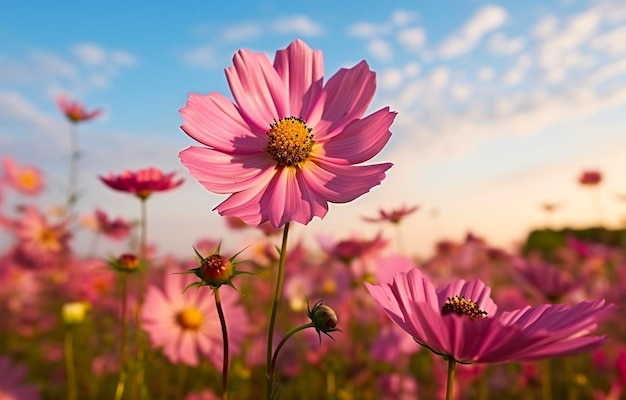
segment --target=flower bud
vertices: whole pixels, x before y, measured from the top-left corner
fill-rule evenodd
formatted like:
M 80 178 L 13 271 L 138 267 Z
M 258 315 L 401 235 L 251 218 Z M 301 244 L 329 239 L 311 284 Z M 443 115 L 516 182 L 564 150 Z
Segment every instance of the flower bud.
M 307 314 L 315 328 L 318 334 L 323 333 L 332 338 L 329 334 L 331 332 L 340 331 L 337 327 L 338 319 L 336 312 L 330 307 L 326 305 L 321 301 L 318 301 L 313 307 L 312 309 L 308 309 Z M 320 339 L 321 341 L 321 334 Z
M 233 267 L 231 261 L 227 258 L 218 254 L 213 254 L 201 260 L 200 266 L 195 272 L 198 277 L 211 286 L 218 286 L 229 283 L 233 275 Z
M 139 258 L 132 254 L 126 253 L 115 259 L 110 260 L 109 264 L 115 269 L 122 272 L 134 272 L 138 270 L 141 266 Z

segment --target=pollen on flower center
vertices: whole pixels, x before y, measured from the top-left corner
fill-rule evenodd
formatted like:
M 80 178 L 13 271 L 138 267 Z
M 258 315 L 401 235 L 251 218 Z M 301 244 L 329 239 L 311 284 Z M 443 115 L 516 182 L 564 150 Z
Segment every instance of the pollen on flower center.
M 441 314 L 444 315 L 451 313 L 455 313 L 458 315 L 464 315 L 471 319 L 476 321 L 484 319 L 488 313 L 479 308 L 479 307 L 473 300 L 467 299 L 463 296 L 455 296 L 451 298 L 448 298 L 446 302 L 443 306 L 441 310 Z
M 183 329 L 190 330 L 196 330 L 202 325 L 203 317 L 199 310 L 195 308 L 186 308 L 179 312 L 176 316 L 176 321 Z
M 267 133 L 268 137 L 268 145 L 266 150 L 278 164 L 280 166 L 298 166 L 307 158 L 311 151 L 314 143 L 312 129 L 307 126 L 304 120 L 296 117 L 286 117 L 272 123 Z

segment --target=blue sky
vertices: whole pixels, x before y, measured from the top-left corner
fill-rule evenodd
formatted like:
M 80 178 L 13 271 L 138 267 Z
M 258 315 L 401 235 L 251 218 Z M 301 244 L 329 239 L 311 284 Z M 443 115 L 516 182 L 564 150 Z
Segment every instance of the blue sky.
M 299 229 L 300 234 L 329 234 L 343 236 L 359 231 L 372 236 L 379 227 L 360 221 L 360 216 L 408 203 L 423 207 L 404 227 L 406 239 L 422 254 L 441 236 L 460 238 L 469 229 L 503 246 L 522 238 L 527 230 L 545 221 L 538 204 L 547 200 L 565 204 L 554 219 L 557 226 L 592 224 L 591 196 L 576 185 L 576 176 L 585 168 L 599 168 L 606 176 L 601 192 L 604 222 L 618 225 L 626 209 L 615 200 L 615 193 L 626 193 L 626 84 L 626 3 L 617 0 L 587 1 L 557 1 L 491 2 L 473 1 L 303 2 L 247 1 L 214 3 L 194 0 L 177 7 L 170 2 L 135 3 L 131 2 L 14 2 L 0 14 L 0 142 L 3 154 L 11 154 L 21 163 L 35 163 L 45 170 L 51 185 L 43 201 L 61 203 L 67 158 L 67 124 L 56 109 L 54 99 L 61 93 L 84 102 L 88 108 L 102 107 L 107 111 L 102 119 L 79 126 L 81 145 L 85 156 L 81 164 L 82 211 L 88 212 L 98 205 L 115 215 L 136 216 L 133 200 L 106 190 L 94 176 L 152 165 L 187 176 L 176 155 L 193 142 L 178 128 L 182 121 L 178 113 L 190 93 L 222 92 L 230 96 L 223 70 L 240 47 L 268 53 L 269 57 L 298 37 L 324 53 L 326 75 L 366 59 L 378 76 L 378 89 L 371 111 L 387 105 L 398 112 L 390 144 L 375 160 L 395 163 L 382 185 L 352 204 L 331 206 L 328 216 Z M 166 250 L 180 252 L 201 236 L 223 236 L 222 222 L 211 209 L 224 198 L 206 192 L 189 177 L 181 190 L 153 199 L 152 236 Z M 172 239 L 171 230 L 182 232 Z

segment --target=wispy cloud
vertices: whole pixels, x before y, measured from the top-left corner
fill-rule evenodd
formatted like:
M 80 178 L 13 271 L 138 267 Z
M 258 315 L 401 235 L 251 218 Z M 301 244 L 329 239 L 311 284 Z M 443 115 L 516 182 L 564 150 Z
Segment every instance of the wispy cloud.
M 493 5 L 489 5 L 482 8 L 475 13 L 464 25 L 459 31 L 451 36 L 443 42 L 439 48 L 439 55 L 443 58 L 447 59 L 457 57 L 463 55 L 472 51 L 486 34 L 499 28 L 506 22 L 508 15 L 506 11 L 503 7 Z

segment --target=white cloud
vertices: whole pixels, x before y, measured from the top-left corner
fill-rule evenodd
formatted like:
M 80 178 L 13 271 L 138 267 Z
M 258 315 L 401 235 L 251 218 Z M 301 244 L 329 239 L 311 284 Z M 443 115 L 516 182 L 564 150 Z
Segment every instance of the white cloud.
M 509 85 L 515 85 L 522 81 L 532 63 L 530 56 L 525 54 L 519 56 L 514 67 L 510 69 L 504 74 L 503 78 L 503 82 Z
M 489 81 L 493 79 L 495 75 L 495 72 L 493 68 L 489 67 L 483 67 L 479 69 L 477 73 L 477 77 L 482 81 Z
M 463 84 L 457 83 L 453 85 L 452 86 L 450 90 L 450 91 L 454 99 L 460 102 L 467 100 L 470 96 L 472 92 L 472 90 L 470 86 L 466 84 Z
M 222 30 L 221 35 L 222 40 L 229 42 L 233 42 L 251 39 L 258 37 L 262 34 L 262 32 L 260 24 L 252 22 L 246 22 L 235 25 L 230 26 Z
M 462 29 L 445 40 L 439 49 L 439 55 L 444 58 L 454 58 L 470 52 L 476 47 L 484 35 L 502 26 L 507 19 L 507 13 L 505 9 L 499 6 L 492 5 L 488 5 L 477 11 L 464 25 Z
M 447 85 L 450 79 L 450 69 L 446 66 L 439 66 L 432 71 L 428 78 L 428 80 L 432 87 L 436 89 L 444 89 Z
M 526 39 L 520 36 L 512 38 L 507 38 L 505 34 L 500 33 L 496 33 L 490 37 L 488 44 L 490 51 L 495 54 L 506 54 L 508 55 L 517 53 L 521 51 L 526 45 Z
M 551 36 L 555 34 L 557 30 L 559 22 L 555 16 L 549 15 L 544 17 L 533 27 L 531 31 L 533 36 L 538 39 L 546 39 Z
M 626 74 L 626 58 L 607 64 L 602 67 L 595 72 L 589 79 L 590 83 L 596 85 L 609 80 L 615 77 Z
M 104 50 L 100 47 L 93 44 L 86 43 L 74 45 L 72 50 L 74 54 L 79 60 L 85 64 L 90 65 L 100 65 L 104 63 L 107 57 Z
M 371 38 L 387 34 L 391 30 L 389 24 L 377 24 L 366 22 L 359 22 L 348 26 L 347 31 L 348 35 L 355 37 L 362 38 Z
M 185 53 L 183 57 L 184 61 L 189 65 L 208 69 L 215 68 L 217 65 L 216 61 L 217 57 L 217 52 L 214 46 L 210 45 L 196 48 Z
M 373 56 L 382 61 L 390 61 L 393 55 L 393 51 L 389 43 L 382 39 L 374 39 L 369 42 L 367 48 L 368 52 Z
M 417 76 L 421 72 L 421 68 L 419 63 L 415 62 L 409 62 L 404 66 L 403 70 L 407 77 L 413 77 Z
M 425 31 L 421 28 L 417 27 L 402 30 L 397 34 L 398 40 L 401 43 L 407 48 L 411 50 L 418 50 L 424 46 L 426 42 L 426 35 Z
M 397 10 L 392 13 L 391 18 L 392 23 L 397 26 L 404 26 L 413 21 L 418 17 L 415 12 L 404 10 Z
M 401 70 L 397 68 L 387 68 L 381 72 L 380 77 L 380 85 L 382 89 L 387 90 L 391 90 L 396 88 L 402 83 L 403 79 L 403 74 Z
M 618 56 L 626 53 L 626 26 L 620 26 L 594 38 L 590 43 L 590 47 L 595 50 L 602 51 L 611 56 Z
M 273 31 L 280 34 L 292 34 L 308 36 L 319 36 L 325 31 L 322 25 L 313 21 L 308 17 L 304 15 L 296 15 L 291 17 L 281 18 L 274 21 L 270 24 Z

